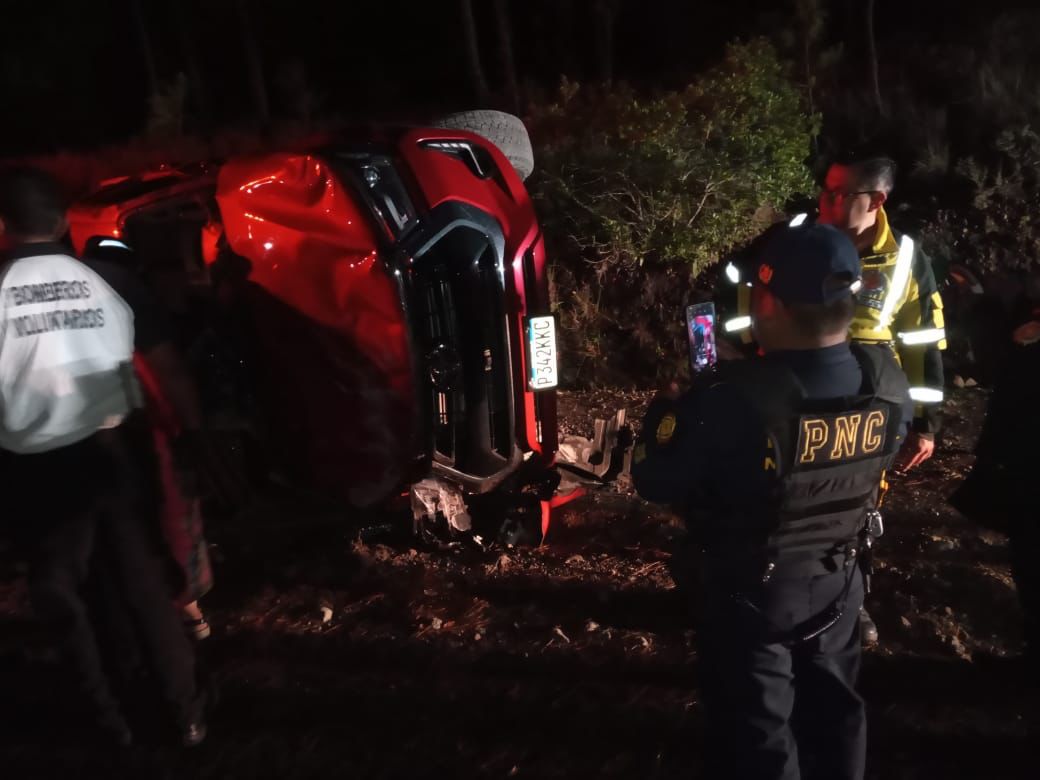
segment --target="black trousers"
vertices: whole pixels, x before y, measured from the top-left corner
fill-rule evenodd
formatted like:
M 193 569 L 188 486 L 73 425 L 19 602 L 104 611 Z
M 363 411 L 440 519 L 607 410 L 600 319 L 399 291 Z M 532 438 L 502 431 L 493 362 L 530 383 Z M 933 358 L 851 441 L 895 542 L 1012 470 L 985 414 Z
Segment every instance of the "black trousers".
M 102 431 L 81 442 L 41 454 L 9 456 L 4 461 L 6 491 L 17 512 L 18 535 L 28 555 L 30 596 L 36 612 L 52 629 L 86 697 L 100 720 L 113 718 L 119 710 L 105 674 L 96 628 L 84 599 L 84 588 L 91 565 L 105 567 L 99 574 L 115 586 L 110 595 L 122 602 L 101 605 L 128 615 L 173 716 L 181 724 L 195 715 L 198 702 L 195 680 L 193 651 L 174 608 L 164 569 L 165 564 L 153 537 L 158 524 L 153 475 L 149 470 L 154 463 L 143 421 L 133 418 L 117 429 Z
M 841 619 L 823 634 L 805 643 L 770 643 L 762 633 L 769 626 L 786 631 L 826 609 L 846 586 L 845 572 L 802 580 L 775 580 L 748 594 L 755 608 L 738 605 L 725 585 L 708 583 L 699 634 L 701 688 L 706 724 L 707 777 L 718 780 L 862 780 L 865 771 L 866 723 L 864 704 L 855 689 L 861 658 L 858 611 L 863 599 L 862 578 L 854 571 L 847 603 Z
M 1040 522 L 1033 513 L 1024 511 L 1010 519 L 1008 527 L 1010 553 L 1012 572 L 1024 618 L 1024 636 L 1028 653 L 1035 659 L 1040 660 Z

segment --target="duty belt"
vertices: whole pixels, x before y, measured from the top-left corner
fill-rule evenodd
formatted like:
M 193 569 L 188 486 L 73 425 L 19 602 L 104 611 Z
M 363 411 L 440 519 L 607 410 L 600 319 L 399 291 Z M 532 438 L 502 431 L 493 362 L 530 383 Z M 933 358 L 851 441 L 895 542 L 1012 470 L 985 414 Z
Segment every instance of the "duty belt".
M 847 543 L 844 549 L 830 557 L 844 559 L 842 567 L 846 570 L 846 582 L 840 594 L 828 607 L 788 630 L 783 630 L 767 627 L 764 639 L 767 643 L 796 644 L 809 641 L 819 636 L 835 625 L 844 614 L 855 573 L 855 565 L 858 560 L 865 571 L 865 591 L 869 593 L 872 570 L 872 553 L 873 541 L 885 532 L 880 511 L 872 510 L 867 513 L 863 528 L 855 543 Z M 751 610 L 763 617 L 761 610 L 742 593 L 736 593 L 731 596 L 738 605 Z M 763 583 L 769 582 L 777 568 L 774 563 L 769 563 L 762 578 Z

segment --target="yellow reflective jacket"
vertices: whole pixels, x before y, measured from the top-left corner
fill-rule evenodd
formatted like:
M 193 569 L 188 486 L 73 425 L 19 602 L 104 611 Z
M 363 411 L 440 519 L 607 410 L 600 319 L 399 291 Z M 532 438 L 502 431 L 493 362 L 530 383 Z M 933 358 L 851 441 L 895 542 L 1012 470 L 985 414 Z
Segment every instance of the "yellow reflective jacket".
M 941 406 L 944 384 L 941 350 L 946 348 L 942 303 L 930 261 L 911 238 L 895 234 L 882 207 L 878 213 L 877 234 L 873 245 L 861 254 L 863 269 L 863 284 L 857 295 L 858 305 L 849 331 L 852 341 L 891 344 L 910 382 L 912 398 L 916 401 L 913 429 L 919 432 L 937 432 L 941 425 Z M 774 230 L 784 229 L 788 223 L 780 223 L 770 228 L 744 250 L 722 262 L 724 285 L 736 291 L 735 301 L 731 302 L 731 317 L 723 318 L 722 331 L 740 336 L 745 343 L 750 343 L 750 290 L 745 281 L 752 278 L 758 252 Z
M 939 410 L 943 398 L 944 378 L 940 351 L 946 348 L 943 306 L 930 260 L 909 237 L 896 235 L 890 226 L 886 212 L 881 208 L 878 213 L 877 234 L 872 247 L 860 255 L 863 266 L 863 285 L 857 296 L 858 305 L 850 331 L 851 340 L 870 343 L 885 342 L 892 344 L 911 385 L 911 395 L 916 402 L 914 429 L 921 432 L 936 432 L 940 423 Z

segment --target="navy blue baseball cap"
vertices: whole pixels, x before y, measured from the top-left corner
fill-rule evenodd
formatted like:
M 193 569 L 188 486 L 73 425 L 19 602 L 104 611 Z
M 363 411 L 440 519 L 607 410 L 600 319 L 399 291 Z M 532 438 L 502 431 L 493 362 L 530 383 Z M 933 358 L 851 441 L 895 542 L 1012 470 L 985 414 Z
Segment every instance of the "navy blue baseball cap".
M 830 304 L 857 292 L 861 284 L 862 269 L 859 255 L 852 241 L 841 231 L 830 225 L 812 223 L 782 230 L 767 243 L 761 253 L 755 281 L 765 287 L 785 304 Z

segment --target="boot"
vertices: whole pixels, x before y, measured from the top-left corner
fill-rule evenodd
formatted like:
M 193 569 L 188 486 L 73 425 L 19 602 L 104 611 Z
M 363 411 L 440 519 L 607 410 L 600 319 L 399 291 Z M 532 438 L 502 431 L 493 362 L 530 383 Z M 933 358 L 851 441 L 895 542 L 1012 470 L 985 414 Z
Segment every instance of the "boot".
M 189 748 L 199 746 L 205 739 L 208 731 L 206 722 L 207 698 L 204 694 L 199 694 L 189 711 L 180 723 L 180 730 L 181 742 L 183 746 Z
M 877 626 L 865 608 L 862 605 L 859 610 L 859 622 L 862 646 L 867 647 L 877 645 L 879 641 L 879 635 Z

